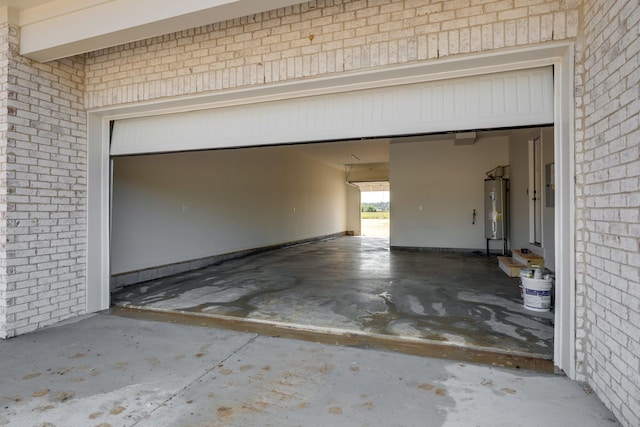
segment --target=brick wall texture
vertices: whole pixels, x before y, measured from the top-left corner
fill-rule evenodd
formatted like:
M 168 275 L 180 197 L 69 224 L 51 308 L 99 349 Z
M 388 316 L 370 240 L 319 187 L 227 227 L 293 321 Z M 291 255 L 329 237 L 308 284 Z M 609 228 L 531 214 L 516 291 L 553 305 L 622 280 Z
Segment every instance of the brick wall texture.
M 580 0 L 320 0 L 302 4 L 95 52 L 86 56 L 86 104 L 88 108 L 224 89 L 264 84 L 396 64 L 435 59 L 458 54 L 465 54 L 574 38 L 578 30 Z
M 16 28 L 6 25 L 0 28 L 0 38 L 3 43 L 2 60 L 5 64 L 2 77 L 2 105 L 5 112 L 0 123 L 1 188 L 0 217 L 2 232 L 0 236 L 0 293 L 4 306 L 0 306 L 0 314 L 3 318 L 0 336 L 4 338 L 24 333 L 80 314 L 85 311 L 86 181 L 86 113 L 83 105 L 84 81 L 84 60 L 80 58 L 67 59 L 46 64 L 33 62 L 18 55 L 18 36 Z
M 7 150 L 6 143 L 8 126 L 7 121 L 8 118 L 6 113 L 7 109 L 8 63 L 8 33 L 7 29 L 0 29 L 0 111 L 3 111 L 0 115 L 0 338 L 6 338 L 8 326 L 7 323 L 7 312 L 8 308 L 7 293 L 6 256 L 6 166 Z
M 639 81 L 639 0 L 319 0 L 89 53 L 80 57 L 44 64 L 33 63 L 15 54 L 16 34 L 10 27 L 0 30 L 0 60 L 4 64 L 0 78 L 0 106 L 8 112 L 0 116 L 0 151 L 1 163 L 0 208 L 2 229 L 0 295 L 1 336 L 11 336 L 84 312 L 86 166 L 86 135 L 85 110 L 178 96 L 324 76 L 339 73 L 567 40 L 576 42 L 576 116 L 575 129 L 576 173 L 576 275 L 577 377 L 589 384 L 625 425 L 640 425 L 640 250 Z
M 577 116 L 576 125 L 577 209 L 576 228 L 577 236 L 578 331 L 582 347 L 578 358 L 583 365 L 580 370 L 598 395 L 625 425 L 640 426 L 640 155 L 640 6 L 637 0 L 587 0 L 584 6 L 584 29 L 579 41 L 580 53 L 576 70 Z

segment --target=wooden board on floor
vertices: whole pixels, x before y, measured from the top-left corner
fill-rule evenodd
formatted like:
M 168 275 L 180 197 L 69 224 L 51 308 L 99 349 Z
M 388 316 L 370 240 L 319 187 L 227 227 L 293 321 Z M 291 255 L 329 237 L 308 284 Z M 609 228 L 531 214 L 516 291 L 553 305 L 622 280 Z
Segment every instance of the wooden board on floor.
M 506 257 L 498 256 L 498 262 L 500 269 L 506 273 L 510 277 L 518 277 L 520 272 L 520 268 L 526 268 L 526 266 L 517 262 L 511 257 Z
M 529 268 L 544 268 L 544 258 L 541 256 L 532 252 L 524 253 L 520 250 L 513 250 L 512 255 L 513 259 L 518 263 L 523 265 Z

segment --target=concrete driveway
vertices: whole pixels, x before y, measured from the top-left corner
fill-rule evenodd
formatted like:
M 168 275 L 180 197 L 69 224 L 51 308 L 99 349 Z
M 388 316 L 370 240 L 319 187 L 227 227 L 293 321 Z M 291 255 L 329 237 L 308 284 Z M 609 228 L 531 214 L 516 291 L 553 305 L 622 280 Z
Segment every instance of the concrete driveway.
M 79 320 L 0 342 L 0 399 L 0 425 L 29 426 L 384 426 L 613 426 L 618 424 L 612 415 L 589 390 L 563 376 L 505 369 L 415 356 L 371 349 L 346 347 L 285 339 L 233 331 L 120 317 L 104 313 L 85 317 Z

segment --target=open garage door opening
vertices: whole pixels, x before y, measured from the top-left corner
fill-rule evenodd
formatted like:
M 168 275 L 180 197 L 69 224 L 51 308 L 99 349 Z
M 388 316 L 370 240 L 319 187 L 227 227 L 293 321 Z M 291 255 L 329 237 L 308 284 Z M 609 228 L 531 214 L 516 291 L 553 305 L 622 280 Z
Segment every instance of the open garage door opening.
M 203 96 L 165 99 L 156 102 L 125 105 L 89 113 L 88 194 L 89 229 L 87 311 L 103 310 L 119 300 L 109 292 L 110 284 L 121 286 L 134 277 L 140 281 L 205 265 L 208 259 L 191 261 L 186 265 L 164 264 L 148 268 L 118 270 L 115 223 L 118 191 L 110 192 L 111 162 L 123 156 L 233 148 L 303 142 L 354 140 L 373 141 L 393 135 L 434 135 L 449 132 L 465 133 L 485 129 L 518 129 L 525 133 L 517 136 L 522 148 L 542 134 L 541 125 L 555 123 L 554 165 L 542 162 L 546 171 L 538 174 L 538 183 L 551 189 L 545 200 L 554 199 L 555 205 L 532 209 L 542 219 L 551 208 L 555 212 L 553 228 L 543 218 L 541 234 L 534 230 L 542 241 L 531 241 L 528 223 L 509 236 L 508 249 L 517 248 L 543 253 L 549 269 L 555 268 L 555 301 L 552 317 L 543 329 L 538 322 L 506 326 L 501 336 L 514 335 L 510 339 L 520 342 L 542 342 L 553 347 L 552 365 L 575 379 L 575 263 L 573 203 L 574 198 L 572 110 L 573 52 L 570 45 L 539 47 L 526 52 L 508 51 L 494 55 L 475 55 L 450 61 L 444 60 L 366 72 L 235 90 L 211 92 Z M 468 172 L 457 158 L 443 168 L 430 157 L 416 157 L 423 147 L 416 141 L 393 140 L 389 147 L 390 156 L 405 159 L 408 168 L 400 170 L 390 166 L 392 217 L 389 244 L 383 248 L 389 254 L 443 254 L 455 239 L 441 240 L 444 235 L 460 237 L 467 234 L 442 229 L 443 205 L 451 207 L 450 194 L 421 194 L 439 202 L 431 216 L 423 213 L 433 206 L 415 198 L 417 191 L 398 192 L 394 183 L 405 181 L 408 188 L 434 188 L 412 178 L 410 170 L 431 171 L 433 180 L 459 186 L 460 176 Z M 509 151 L 509 167 L 501 169 L 509 181 L 511 194 L 529 202 L 527 187 L 528 157 Z M 454 206 L 452 219 L 464 221 L 463 229 L 483 219 L 483 212 L 465 202 L 463 208 Z M 481 309 L 490 316 L 472 323 L 500 327 L 484 307 L 485 298 L 475 298 L 464 318 Z M 546 340 L 521 338 L 520 331 L 547 330 L 552 325 L 556 337 Z M 299 211 L 298 202 L 274 220 L 289 224 L 289 233 L 300 225 L 290 217 Z M 474 174 L 474 181 L 483 183 L 487 173 L 507 164 L 493 155 L 491 165 Z M 475 238 L 489 244 L 491 255 L 502 255 L 502 242 L 487 240 L 480 229 Z M 362 259 L 346 268 L 331 263 L 332 272 L 359 271 L 370 263 Z M 345 234 L 356 227 L 351 221 L 359 219 L 359 212 L 347 212 Z M 174 204 L 173 211 L 195 214 L 186 204 Z M 347 197 L 359 198 L 360 193 L 343 182 Z M 487 260 L 484 247 L 465 254 Z M 412 243 L 426 239 L 430 242 L 428 250 Z M 246 208 L 240 216 L 229 219 L 230 224 L 246 218 Z M 419 306 L 404 297 L 405 305 L 419 311 Z M 520 310 L 519 291 L 511 307 Z M 458 345 L 449 337 L 443 337 L 449 348 Z M 381 293 L 370 300 L 390 301 Z M 501 278 L 518 281 L 498 269 Z M 447 278 L 454 284 L 459 268 Z M 389 262 L 390 266 L 413 264 L 409 261 L 397 263 Z M 525 187 L 514 191 L 518 179 Z M 516 216 L 515 210 L 511 214 L 510 231 Z M 510 317 L 523 319 L 521 311 Z M 507 147 L 517 143 L 510 136 Z M 422 271 L 419 278 L 431 277 Z M 478 147 L 478 143 L 458 147 Z M 120 267 L 129 262 L 122 257 Z M 144 218 L 143 209 L 135 216 Z M 483 206 L 483 200 L 470 204 Z M 345 238 L 341 241 L 366 240 Z
M 113 302 L 119 306 L 156 312 L 191 313 L 224 322 L 259 325 L 261 332 L 282 334 L 281 329 L 380 340 L 373 344 L 394 346 L 439 343 L 526 358 L 550 368 L 553 354 L 553 313 L 524 309 L 514 267 L 500 269 L 497 256 L 503 255 L 501 242 L 490 240 L 490 257 L 485 252 L 485 181 L 496 167 L 502 167 L 502 177 L 510 183 L 508 249 L 527 249 L 547 260 L 554 260 L 553 235 L 542 232 L 543 242 L 530 241 L 530 177 L 532 141 L 540 141 L 538 163 L 543 168 L 553 162 L 553 127 L 539 127 L 476 132 L 473 141 L 460 142 L 456 133 L 338 142 L 116 157 L 113 161 L 112 248 Z M 362 212 L 363 184 L 353 185 L 354 163 L 386 169 L 393 194 L 388 203 L 392 210 L 390 239 L 371 239 L 356 232 Z M 554 230 L 547 207 L 540 209 L 539 228 Z M 526 361 L 503 361 L 498 363 L 527 366 Z
M 357 184 L 361 192 L 361 220 L 362 236 L 384 238 L 389 239 L 390 235 L 390 193 L 388 180 L 380 182 L 362 182 Z

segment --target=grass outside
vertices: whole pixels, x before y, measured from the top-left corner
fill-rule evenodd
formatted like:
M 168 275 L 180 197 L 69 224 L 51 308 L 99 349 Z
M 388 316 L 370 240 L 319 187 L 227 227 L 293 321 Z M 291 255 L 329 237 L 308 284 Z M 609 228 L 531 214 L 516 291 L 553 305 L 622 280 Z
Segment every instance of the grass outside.
M 361 212 L 361 219 L 389 219 L 390 217 L 390 212 L 386 211 L 388 212 Z

